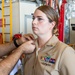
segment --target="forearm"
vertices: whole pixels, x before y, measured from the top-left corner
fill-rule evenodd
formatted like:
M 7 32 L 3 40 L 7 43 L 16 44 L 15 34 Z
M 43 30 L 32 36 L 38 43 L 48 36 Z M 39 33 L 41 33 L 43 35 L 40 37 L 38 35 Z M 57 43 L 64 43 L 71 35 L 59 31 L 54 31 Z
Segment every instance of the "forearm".
M 14 66 L 15 65 L 22 54 L 22 50 L 18 49 L 16 50 L 12 53 L 12 54 L 2 61 L 0 63 L 0 74 L 3 75 L 8 75 L 13 68 Z
M 16 41 L 14 40 L 14 42 L 13 41 L 9 43 L 6 44 L 0 44 L 0 57 L 12 51 L 14 49 L 17 47 L 16 44 L 18 45 L 20 45 L 26 42 L 26 41 L 31 40 L 34 38 L 32 34 L 28 34 L 23 36 L 24 36 L 18 39 Z M 16 42 L 16 44 L 15 43 Z M 14 44 L 15 44 L 15 45 Z
M 13 42 L 12 40 L 12 42 L 4 44 L 1 44 L 0 47 L 0 57 L 10 52 L 14 49 L 16 48 L 16 47 Z

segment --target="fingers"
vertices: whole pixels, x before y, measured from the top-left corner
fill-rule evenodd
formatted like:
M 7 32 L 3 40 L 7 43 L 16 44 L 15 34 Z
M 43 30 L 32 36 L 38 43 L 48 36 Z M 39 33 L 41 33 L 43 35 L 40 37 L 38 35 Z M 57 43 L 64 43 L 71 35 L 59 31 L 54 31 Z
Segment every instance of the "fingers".
M 31 41 L 28 41 L 22 44 L 19 48 L 23 50 L 21 51 L 24 53 L 31 53 L 35 50 L 35 46 L 34 41 L 30 40 Z
M 19 39 L 18 40 L 19 45 L 20 45 L 28 41 L 33 40 L 34 40 L 34 36 L 31 34 L 25 34 Z
M 34 41 L 31 40 L 27 42 L 31 43 L 29 44 L 35 45 Z
M 34 36 L 31 34 L 26 34 L 22 36 L 28 41 L 30 40 L 34 40 Z

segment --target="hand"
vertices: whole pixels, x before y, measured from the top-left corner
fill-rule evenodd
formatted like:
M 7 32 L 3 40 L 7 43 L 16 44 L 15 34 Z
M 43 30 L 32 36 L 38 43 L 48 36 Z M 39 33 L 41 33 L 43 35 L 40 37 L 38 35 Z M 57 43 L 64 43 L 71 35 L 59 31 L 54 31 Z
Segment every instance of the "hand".
M 24 34 L 23 36 L 26 41 L 33 40 L 35 39 L 33 35 L 34 34 Z
M 23 44 L 25 42 L 30 40 L 34 40 L 34 38 L 33 34 L 25 34 L 15 42 L 19 43 L 17 44 L 19 45 Z
M 24 43 L 20 46 L 19 45 L 19 49 L 23 51 L 23 53 L 32 53 L 34 51 L 35 47 L 34 41 L 30 40 L 32 41 L 28 41 Z

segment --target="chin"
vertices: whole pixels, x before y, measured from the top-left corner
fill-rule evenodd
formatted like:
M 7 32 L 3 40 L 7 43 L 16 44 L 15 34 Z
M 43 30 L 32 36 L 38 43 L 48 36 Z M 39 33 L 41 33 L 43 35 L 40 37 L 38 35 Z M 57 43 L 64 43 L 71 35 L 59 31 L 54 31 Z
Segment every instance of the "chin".
M 33 31 L 34 34 L 37 35 L 37 32 Z

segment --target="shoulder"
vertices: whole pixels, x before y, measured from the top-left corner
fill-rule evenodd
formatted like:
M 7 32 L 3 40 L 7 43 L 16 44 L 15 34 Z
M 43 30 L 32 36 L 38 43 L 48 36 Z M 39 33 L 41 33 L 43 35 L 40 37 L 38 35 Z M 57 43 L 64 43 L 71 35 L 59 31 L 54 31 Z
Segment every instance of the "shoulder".
M 59 70 L 62 74 L 62 75 L 66 74 L 65 75 L 69 74 L 67 75 L 75 75 L 75 59 L 74 61 L 75 57 L 75 50 L 71 47 L 68 46 L 68 48 L 67 46 L 61 56 L 59 63 Z M 64 70 L 65 70 L 65 71 L 64 72 Z
M 66 64 L 75 63 L 75 59 L 74 61 L 75 57 L 75 51 L 72 47 L 68 46 L 66 46 L 61 55 L 60 62 L 60 64 L 63 64 L 69 66 Z
M 73 56 L 74 55 L 75 57 L 75 51 L 72 47 L 68 46 L 65 48 L 65 50 L 63 54 L 64 56 L 68 57 L 72 55 Z
M 70 56 L 70 55 L 74 55 L 75 57 L 75 50 L 73 48 L 66 44 L 60 41 L 59 40 L 58 45 L 57 47 L 59 48 L 57 48 L 60 56 L 64 58 L 64 59 L 68 59 L 66 58 Z
M 74 54 L 75 51 L 72 47 L 60 41 L 59 42 L 59 46 L 62 48 L 64 48 L 64 53 L 71 52 L 73 52 Z

